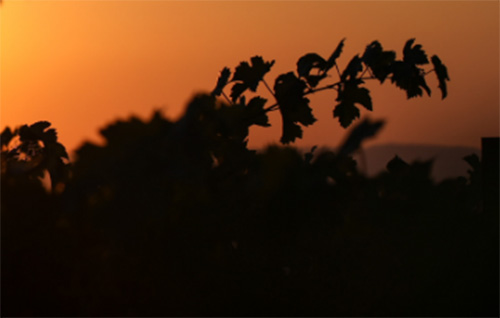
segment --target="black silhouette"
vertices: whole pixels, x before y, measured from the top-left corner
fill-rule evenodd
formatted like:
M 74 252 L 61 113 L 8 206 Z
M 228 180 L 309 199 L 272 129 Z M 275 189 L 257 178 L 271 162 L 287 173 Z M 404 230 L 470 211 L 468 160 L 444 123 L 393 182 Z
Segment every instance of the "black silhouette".
M 419 66 L 427 62 L 426 54 L 411 40 L 405 45 L 403 61 L 396 61 L 394 52 L 384 51 L 377 41 L 368 46 L 362 57 L 355 56 L 341 74 L 339 82 L 318 88 L 330 69 L 336 68 L 344 40 L 327 61 L 312 52 L 299 59 L 297 73 L 290 72 L 278 77 L 272 91 L 262 78 L 274 64 L 258 57 L 239 65 L 230 81 L 231 71 L 224 67 L 213 93 L 194 96 L 181 120 L 173 122 L 156 112 L 148 122 L 134 118 L 113 123 L 100 131 L 106 142 L 105 146 L 86 143 L 76 151 L 77 159 L 69 165 L 65 150 L 48 122 L 41 122 L 13 131 L 7 127 L 2 133 L 2 315 L 7 316 L 464 316 L 498 316 L 498 227 L 491 226 L 494 213 L 484 213 L 484 192 L 491 196 L 483 164 L 476 155 L 465 158 L 472 168 L 467 176 L 435 183 L 430 174 L 432 161 L 407 163 L 397 156 L 388 163 L 386 171 L 371 179 L 360 172 L 352 155 L 366 139 L 375 136 L 384 122 L 365 120 L 355 126 L 337 152 L 312 150 L 304 155 L 293 147 L 273 145 L 258 152 L 247 148 L 249 126 L 268 126 L 267 111 L 279 110 L 283 118 L 283 144 L 301 137 L 303 127 L 314 123 L 306 95 L 331 88 L 338 92 L 334 113 L 343 126 L 349 126 L 359 113 L 356 103 L 372 110 L 368 89 L 362 87 L 364 73 L 381 81 L 390 78 L 411 97 L 429 90 Z M 272 92 L 276 103 L 266 107 L 264 97 L 244 98 L 245 90 L 256 91 L 261 82 Z M 444 98 L 446 94 L 446 69 L 437 58 L 432 58 Z M 46 191 L 39 179 L 46 170 L 51 178 L 51 191 Z M 217 99 L 231 83 L 231 98 Z

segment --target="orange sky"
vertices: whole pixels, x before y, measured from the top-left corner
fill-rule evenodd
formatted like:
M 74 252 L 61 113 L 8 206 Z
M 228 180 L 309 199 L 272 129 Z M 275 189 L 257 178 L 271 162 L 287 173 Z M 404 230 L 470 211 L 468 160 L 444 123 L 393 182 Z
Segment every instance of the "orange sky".
M 1 82 L 0 88 L 1 128 L 48 119 L 58 131 L 60 140 L 69 150 L 73 150 L 86 139 L 99 140 L 97 130 L 117 118 L 127 119 L 132 113 L 146 119 L 159 107 L 169 116 L 179 116 L 194 92 L 212 90 L 219 71 L 225 66 L 232 68 L 255 55 L 261 55 L 267 60 L 276 59 L 276 64 L 266 78 L 272 84 L 276 76 L 295 69 L 296 61 L 305 53 L 316 52 L 327 58 L 342 38 L 346 38 L 344 53 L 338 61 L 342 69 L 354 54 L 363 52 L 366 45 L 378 39 L 385 48 L 395 50 L 399 58 L 405 41 L 414 37 L 429 55 L 437 54 L 447 66 L 450 77 L 448 98 L 442 102 L 433 73 L 427 81 L 434 95 L 407 101 L 404 92 L 387 82 L 382 86 L 374 82 L 369 84 L 374 104 L 374 112 L 362 111 L 362 115 L 387 119 L 387 126 L 372 144 L 392 142 L 405 143 L 423 143 L 480 147 L 480 136 L 499 136 L 499 3 L 495 1 L 375 1 L 365 2 L 323 1 L 319 2 L 273 1 L 201 1 L 28 1 L 4 0 L 0 8 L 1 20 Z M 317 122 L 304 130 L 304 138 L 295 145 L 337 145 L 346 134 L 332 115 L 336 96 L 334 91 L 317 94 L 310 99 Z M 273 127 L 251 129 L 250 146 L 255 147 L 279 140 L 281 128 L 279 113 L 270 114 Z M 264 89 L 261 95 L 270 97 Z

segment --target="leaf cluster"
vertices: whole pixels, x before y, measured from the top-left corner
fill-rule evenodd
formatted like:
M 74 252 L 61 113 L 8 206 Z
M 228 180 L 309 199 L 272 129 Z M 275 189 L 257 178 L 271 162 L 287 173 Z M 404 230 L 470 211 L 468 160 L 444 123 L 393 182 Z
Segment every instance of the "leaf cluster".
M 374 41 L 368 45 L 362 55 L 354 55 L 341 73 L 338 60 L 343 51 L 345 39 L 342 39 L 332 53 L 327 59 L 316 53 L 308 53 L 299 58 L 296 64 L 296 71 L 279 75 L 275 80 L 273 91 L 263 78 L 274 64 L 274 60 L 266 63 L 261 56 L 252 57 L 250 63 L 242 62 L 236 67 L 235 72 L 231 80 L 231 70 L 225 66 L 221 72 L 215 88 L 211 94 L 215 96 L 224 96 L 229 103 L 234 105 L 238 104 L 238 99 L 248 90 L 256 92 L 261 81 L 274 98 L 275 103 L 266 107 L 259 105 L 258 111 L 252 113 L 260 118 L 257 122 L 267 122 L 267 111 L 279 110 L 282 120 L 282 134 L 280 140 L 284 145 L 303 137 L 303 128 L 316 122 L 307 95 L 326 90 L 335 90 L 337 94 L 333 111 L 333 117 L 337 118 L 342 127 L 347 128 L 360 116 L 359 105 L 372 112 L 373 105 L 369 90 L 364 85 L 366 80 L 376 79 L 382 84 L 388 79 L 398 87 L 406 92 L 407 98 L 422 96 L 424 91 L 430 96 L 431 91 L 424 77 L 432 71 L 436 74 L 443 99 L 447 96 L 447 83 L 449 79 L 447 68 L 435 54 L 431 59 L 434 69 L 427 71 L 420 66 L 430 64 L 427 55 L 420 44 L 414 44 L 415 39 L 411 39 L 406 42 L 403 49 L 403 58 L 398 60 L 394 51 L 386 51 L 378 41 Z M 333 76 L 328 72 L 335 68 L 338 77 L 338 81 L 320 86 Z M 230 99 L 224 94 L 224 88 L 232 83 Z
M 2 170 L 2 175 L 23 175 L 31 179 L 38 179 L 43 177 L 46 170 L 49 174 L 53 190 L 57 185 L 67 180 L 69 170 L 69 166 L 66 162 L 69 158 L 65 148 L 62 144 L 58 142 L 56 129 L 50 127 L 51 123 L 44 121 L 40 121 L 30 125 L 24 125 L 12 131 L 9 127 L 6 127 L 1 134 Z

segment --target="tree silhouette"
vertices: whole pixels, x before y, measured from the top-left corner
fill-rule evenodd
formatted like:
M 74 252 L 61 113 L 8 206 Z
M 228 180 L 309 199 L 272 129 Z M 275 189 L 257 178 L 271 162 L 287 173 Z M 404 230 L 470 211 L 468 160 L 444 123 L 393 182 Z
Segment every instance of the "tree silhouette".
M 341 73 L 338 63 L 344 40 L 327 60 L 312 52 L 298 59 L 297 71 L 277 76 L 273 90 L 263 78 L 274 64 L 257 57 L 238 65 L 234 73 L 224 67 L 213 92 L 194 96 L 181 119 L 172 122 L 157 111 L 146 121 L 134 117 L 112 123 L 100 131 L 106 142 L 103 146 L 87 143 L 78 149 L 72 165 L 65 163 L 66 153 L 44 121 L 14 131 L 6 128 L 2 134 L 2 311 L 6 316 L 276 316 L 280 315 L 349 316 L 418 316 L 498 315 L 498 239 L 498 230 L 486 225 L 491 220 L 482 213 L 481 161 L 473 155 L 465 158 L 471 167 L 470 175 L 435 183 L 431 176 L 432 161 L 408 163 L 396 156 L 388 163 L 386 171 L 370 179 L 360 172 L 352 155 L 367 138 L 375 137 L 384 122 L 365 120 L 355 123 L 360 106 L 373 109 L 368 90 L 361 86 L 366 79 L 389 80 L 413 98 L 429 91 L 421 65 L 429 62 L 421 47 L 410 40 L 405 44 L 403 60 L 396 60 L 394 52 L 384 51 L 378 42 L 370 43 L 363 55 L 356 55 Z M 307 95 L 326 90 L 336 90 L 334 114 L 344 126 L 356 124 L 336 151 L 313 148 L 305 154 L 290 146 L 274 145 L 258 151 L 247 148 L 249 129 L 252 125 L 268 126 L 267 112 L 278 109 L 283 119 L 282 143 L 287 144 L 300 137 L 303 127 L 314 123 Z M 442 94 L 446 96 L 447 71 L 437 57 L 431 57 Z M 272 93 L 276 101 L 267 107 L 267 100 L 259 96 L 246 100 L 245 91 L 256 91 L 261 83 Z M 46 169 L 56 191 L 46 192 L 38 179 Z M 337 70 L 338 82 L 322 86 L 332 69 Z M 225 97 L 224 89 L 230 85 L 231 93 Z

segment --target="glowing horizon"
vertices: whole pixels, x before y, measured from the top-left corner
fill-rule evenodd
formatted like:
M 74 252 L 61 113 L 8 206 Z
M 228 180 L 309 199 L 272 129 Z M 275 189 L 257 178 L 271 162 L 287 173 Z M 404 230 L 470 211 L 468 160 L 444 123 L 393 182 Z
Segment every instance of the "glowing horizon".
M 219 72 L 225 66 L 233 68 L 256 54 L 267 60 L 276 60 L 276 64 L 266 78 L 271 85 L 278 74 L 294 70 L 296 61 L 304 54 L 313 51 L 327 57 L 342 38 L 346 38 L 345 49 L 338 63 L 344 67 L 353 55 L 364 51 L 365 46 L 374 40 L 379 40 L 385 49 L 394 50 L 399 57 L 405 41 L 413 37 L 429 55 L 437 54 L 446 65 L 450 74 L 449 97 L 442 102 L 434 75 L 429 76 L 428 84 L 433 92 L 432 96 L 406 100 L 404 92 L 390 84 L 369 83 L 374 105 L 373 113 L 362 111 L 362 116 L 387 119 L 387 126 L 373 143 L 412 143 L 479 147 L 481 137 L 499 136 L 499 31 L 498 2 L 246 2 L 104 1 L 82 2 L 44 1 L 3 1 L 1 8 L 1 76 L 0 119 L 1 129 L 42 120 L 49 120 L 58 131 L 60 140 L 71 152 L 85 140 L 98 140 L 98 130 L 116 119 L 126 119 L 132 114 L 147 120 L 158 107 L 170 118 L 178 117 L 195 92 L 212 90 Z M 336 146 L 346 133 L 332 116 L 335 95 L 326 93 L 311 97 L 311 106 L 318 123 L 304 129 L 304 137 L 295 146 L 324 145 Z M 258 147 L 279 140 L 281 125 L 278 114 L 272 113 L 271 118 L 272 127 L 251 129 L 250 147 Z M 259 94 L 269 98 L 264 89 Z

